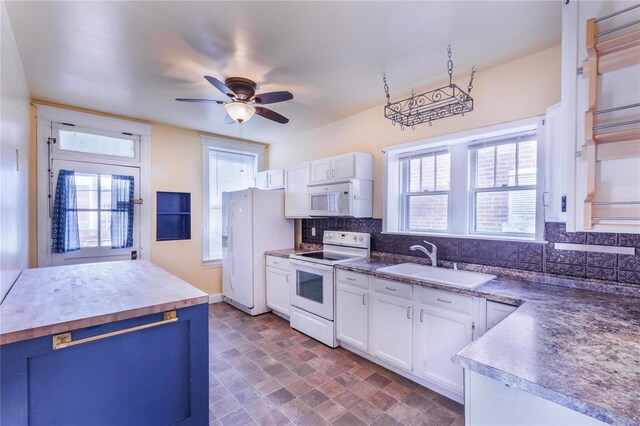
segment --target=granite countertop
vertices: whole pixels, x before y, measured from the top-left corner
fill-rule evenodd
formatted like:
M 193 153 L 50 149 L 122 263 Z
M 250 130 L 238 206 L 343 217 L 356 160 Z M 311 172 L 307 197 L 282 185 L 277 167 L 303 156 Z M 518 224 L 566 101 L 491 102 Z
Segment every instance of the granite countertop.
M 520 306 L 517 310 L 452 358 L 456 364 L 608 423 L 628 425 L 640 423 L 640 297 L 606 293 L 500 277 L 472 290 L 456 288 L 377 272 L 379 268 L 399 263 L 383 259 L 371 258 L 339 264 L 338 268 L 408 283 L 442 289 Z
M 308 244 L 301 247 L 297 249 L 293 248 L 276 250 L 270 250 L 265 252 L 265 256 L 266 255 L 284 258 L 288 258 L 292 254 L 299 254 L 317 251 L 321 251 L 323 246 L 319 246 Z
M 147 260 L 135 260 L 29 269 L 23 271 L 0 306 L 0 344 L 7 344 L 29 339 L 115 321 L 187 307 L 208 302 L 208 295 Z

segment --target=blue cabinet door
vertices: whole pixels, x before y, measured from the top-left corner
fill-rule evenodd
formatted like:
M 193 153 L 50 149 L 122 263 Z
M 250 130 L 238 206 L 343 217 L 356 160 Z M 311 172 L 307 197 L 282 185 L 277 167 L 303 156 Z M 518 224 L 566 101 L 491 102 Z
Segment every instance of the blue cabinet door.
M 1 346 L 0 423 L 8 425 L 155 425 L 208 425 L 208 345 L 207 304 L 177 310 L 178 321 L 55 350 L 52 345 L 52 335 Z M 72 331 L 73 340 L 85 338 L 163 320 L 163 314 L 159 313 Z

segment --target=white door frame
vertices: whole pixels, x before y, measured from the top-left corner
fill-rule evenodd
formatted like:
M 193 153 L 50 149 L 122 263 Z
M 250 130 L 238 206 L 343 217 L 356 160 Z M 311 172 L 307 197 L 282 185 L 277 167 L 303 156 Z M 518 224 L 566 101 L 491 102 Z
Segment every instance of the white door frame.
M 95 129 L 128 133 L 140 136 L 140 196 L 144 200 L 140 210 L 140 249 L 139 258 L 150 260 L 151 227 L 151 182 L 150 177 L 151 155 L 151 125 L 147 124 L 60 108 L 46 105 L 34 104 L 37 109 L 36 145 L 37 165 L 37 221 L 38 225 L 37 236 L 38 255 L 37 262 L 38 267 L 52 266 L 51 247 L 51 227 L 49 215 L 49 203 L 47 199 L 49 192 L 49 153 L 47 143 L 50 136 L 53 123 L 72 123 L 78 126 Z

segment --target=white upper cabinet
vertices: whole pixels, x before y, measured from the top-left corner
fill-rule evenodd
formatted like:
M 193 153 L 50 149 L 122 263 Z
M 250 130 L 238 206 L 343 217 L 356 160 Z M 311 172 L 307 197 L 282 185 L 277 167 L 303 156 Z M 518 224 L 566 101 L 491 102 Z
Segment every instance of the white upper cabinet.
M 269 190 L 274 189 L 280 189 L 284 188 L 284 169 L 272 169 L 257 173 L 256 178 L 256 187 L 259 189 Z
M 310 176 L 310 184 L 321 184 L 331 182 L 339 182 L 351 179 L 373 180 L 373 156 L 370 154 L 356 152 L 328 158 L 311 161 Z
M 567 163 L 566 159 L 568 151 L 563 143 L 561 135 L 561 105 L 557 104 L 547 109 L 545 124 L 546 137 L 545 162 L 546 170 L 544 199 L 545 217 L 545 221 L 558 222 L 566 222 L 566 202 L 567 196 L 566 185 Z
M 307 194 L 307 186 L 309 182 L 310 166 L 310 161 L 287 168 L 285 172 L 285 217 L 290 218 L 302 218 L 309 217 L 309 202 Z

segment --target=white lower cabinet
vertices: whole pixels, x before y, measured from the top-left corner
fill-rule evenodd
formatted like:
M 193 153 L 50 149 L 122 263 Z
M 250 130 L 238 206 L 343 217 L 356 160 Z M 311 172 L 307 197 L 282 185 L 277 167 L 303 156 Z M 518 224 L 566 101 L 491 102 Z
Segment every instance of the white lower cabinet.
M 374 292 L 371 316 L 371 326 L 370 330 L 372 347 L 371 354 L 402 369 L 411 371 L 412 367 L 413 327 L 412 313 L 413 307 L 412 301 Z
M 368 351 L 368 290 L 358 287 L 338 282 L 337 289 L 337 338 L 342 342 L 346 343 L 364 351 Z
M 492 328 L 501 321 L 505 318 L 517 308 L 516 306 L 491 301 L 487 301 L 486 309 L 487 311 L 486 315 L 487 321 L 487 330 Z
M 458 394 L 463 394 L 463 368 L 456 365 L 451 361 L 451 357 L 473 341 L 473 317 L 453 311 L 426 305 L 416 305 L 416 316 L 414 330 L 414 356 L 413 373 Z
M 289 285 L 289 263 L 288 259 L 277 258 L 272 256 L 267 256 L 266 279 L 266 290 L 267 306 L 273 310 L 283 315 L 290 316 L 290 305 L 289 296 L 290 292 Z

